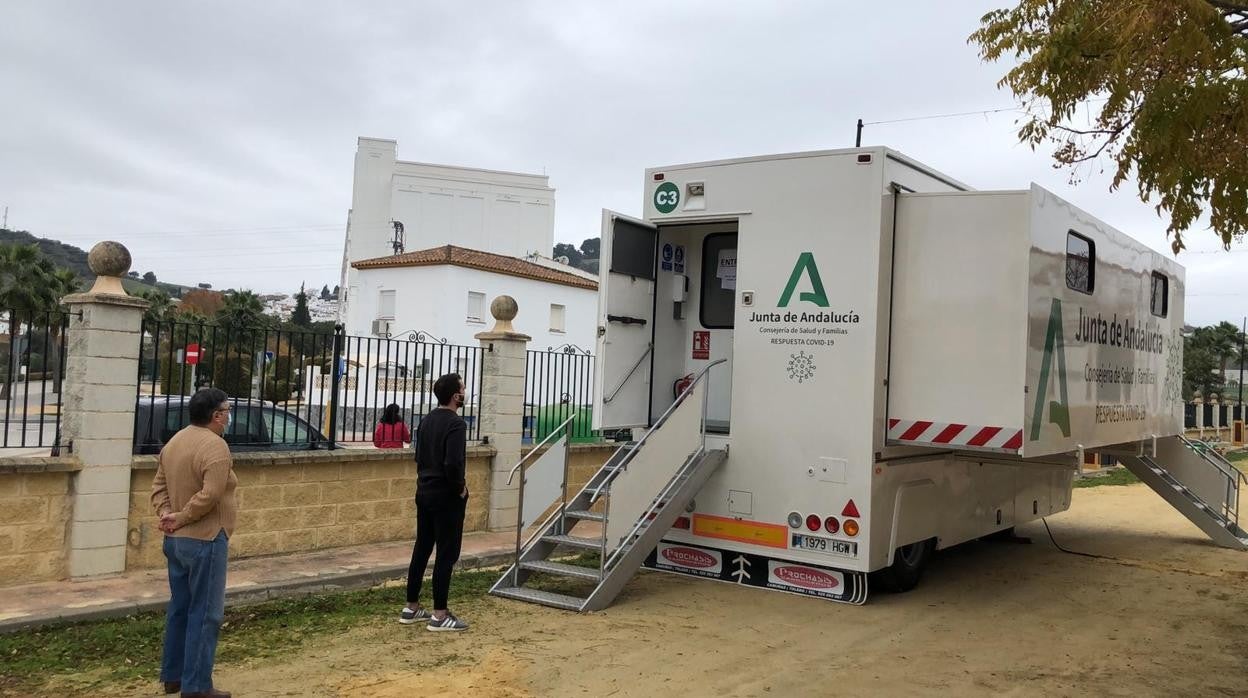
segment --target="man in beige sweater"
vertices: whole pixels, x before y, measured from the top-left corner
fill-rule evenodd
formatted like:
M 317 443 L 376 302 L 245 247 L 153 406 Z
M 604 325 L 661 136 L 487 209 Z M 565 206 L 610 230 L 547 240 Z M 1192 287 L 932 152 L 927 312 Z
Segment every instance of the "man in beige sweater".
M 163 550 L 167 560 L 171 597 L 167 610 L 161 672 L 166 694 L 181 692 L 182 697 L 230 697 L 228 693 L 213 689 L 212 674 L 219 629 L 223 621 L 228 538 L 233 534 L 237 510 L 234 494 L 237 482 L 229 449 L 222 436 L 229 425 L 231 406 L 225 393 L 217 388 L 204 388 L 195 393 L 186 404 L 191 424 L 174 435 L 161 451 L 151 499 L 165 534 Z

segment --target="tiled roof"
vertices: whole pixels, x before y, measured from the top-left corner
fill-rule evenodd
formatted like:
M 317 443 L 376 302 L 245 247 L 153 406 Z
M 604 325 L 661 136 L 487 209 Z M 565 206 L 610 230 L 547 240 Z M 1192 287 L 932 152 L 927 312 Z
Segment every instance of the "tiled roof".
M 554 269 L 519 258 L 491 253 L 449 245 L 440 247 L 359 261 L 352 263 L 353 268 L 362 270 L 369 269 L 447 265 L 457 266 L 597 291 L 598 283 L 575 274 Z

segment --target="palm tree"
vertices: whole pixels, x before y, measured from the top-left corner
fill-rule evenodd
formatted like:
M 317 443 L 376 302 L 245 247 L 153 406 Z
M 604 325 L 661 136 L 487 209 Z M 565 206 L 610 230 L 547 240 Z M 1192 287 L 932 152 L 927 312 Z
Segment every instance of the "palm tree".
M 148 302 L 149 306 L 144 313 L 144 323 L 150 326 L 165 322 L 169 317 L 174 307 L 171 299 L 167 293 L 159 289 L 145 289 L 136 294 Z
M 1226 374 L 1230 361 L 1238 355 L 1240 340 L 1240 329 L 1228 322 L 1222 321 L 1217 325 L 1209 328 L 1210 350 L 1218 357 L 1220 368 L 1219 378 L 1225 383 Z
M 67 268 L 56 267 L 46 276 L 51 296 L 56 300 L 50 304 L 47 324 L 51 340 L 50 357 L 53 368 L 53 394 L 59 394 L 61 390 L 62 376 L 61 339 L 65 317 L 61 309 L 62 300 L 65 296 L 78 292 L 81 286 L 80 280 L 75 272 Z
M 50 269 L 36 245 L 0 245 L 0 309 L 7 312 L 10 342 L 8 368 L 0 393 L 0 399 L 9 399 L 12 392 L 12 384 L 20 369 L 21 352 L 17 349 L 23 317 L 31 318 L 36 310 L 46 308 L 51 302 L 51 291 L 47 279 Z
M 221 325 L 239 330 L 261 328 L 265 325 L 264 306 L 262 302 L 254 292 L 247 290 L 241 290 L 230 294 L 225 297 L 223 306 L 217 315 L 217 320 Z

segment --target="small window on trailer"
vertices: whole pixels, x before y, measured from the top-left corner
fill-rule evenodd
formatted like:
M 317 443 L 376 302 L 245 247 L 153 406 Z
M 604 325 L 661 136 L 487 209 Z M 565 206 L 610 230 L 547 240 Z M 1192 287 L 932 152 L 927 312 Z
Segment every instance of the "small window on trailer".
M 1154 271 L 1151 276 L 1150 310 L 1153 315 L 1164 318 L 1168 316 L 1168 277 L 1164 274 Z
M 737 233 L 719 233 L 709 235 L 704 239 L 701 271 L 700 294 L 700 320 L 703 327 L 709 329 L 732 329 L 734 325 L 736 283 Z
M 1091 239 L 1071 230 L 1067 236 L 1066 265 L 1065 273 L 1067 286 L 1073 290 L 1090 295 L 1094 292 L 1095 282 L 1095 244 Z
M 609 271 L 642 279 L 654 280 L 655 253 L 657 241 L 657 230 L 622 219 L 617 219 L 614 224 L 610 267 Z

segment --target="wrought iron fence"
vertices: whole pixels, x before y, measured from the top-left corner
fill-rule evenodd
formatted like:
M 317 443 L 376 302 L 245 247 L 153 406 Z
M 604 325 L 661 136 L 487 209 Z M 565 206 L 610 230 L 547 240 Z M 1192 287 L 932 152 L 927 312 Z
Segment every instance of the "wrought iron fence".
M 1200 425 L 1206 428 L 1213 428 L 1215 424 L 1221 427 L 1232 427 L 1236 421 L 1248 421 L 1248 405 L 1234 404 L 1207 404 L 1185 403 L 1184 408 L 1184 420 L 1185 428 L 1190 429 L 1197 428 L 1198 424 L 1197 416 L 1199 409 L 1203 418 Z
M 465 402 L 460 413 L 467 424 L 469 441 L 480 441 L 480 418 L 482 386 L 482 347 L 458 345 L 437 341 L 414 341 L 418 337 L 391 339 L 343 335 L 336 416 L 339 438 L 345 441 L 369 442 L 382 412 L 391 403 L 399 406 L 413 433 L 421 418 L 439 404 L 432 390 L 437 378 L 448 373 L 459 373 L 465 385 Z M 333 376 L 320 375 L 321 385 L 334 380 Z
M 59 455 L 61 441 L 62 389 L 66 363 L 66 338 L 69 314 L 61 310 L 45 311 L 6 310 L 0 313 L 7 339 L 0 354 L 4 358 L 0 370 L 0 400 L 2 404 L 3 434 L 0 438 L 0 448 L 40 449 L 49 448 L 51 455 Z
M 547 436 L 564 421 L 574 414 L 576 418 L 570 426 L 570 435 L 573 442 L 596 441 L 599 435 L 592 430 L 592 417 L 594 358 L 588 351 L 571 344 L 545 351 L 527 351 L 522 435 L 524 443 L 538 443 Z
M 387 405 L 398 404 L 413 433 L 421 416 L 437 404 L 432 391 L 438 375 L 457 371 L 465 380 L 466 403 L 462 413 L 469 426 L 469 440 L 479 440 L 480 424 L 481 349 L 440 343 L 350 336 L 340 331 L 328 333 L 233 327 L 172 321 L 143 324 L 134 441 L 136 453 L 156 453 L 170 436 L 189 422 L 186 406 L 189 394 L 206 385 L 223 389 L 233 404 L 231 425 L 224 436 L 234 450 L 287 450 L 336 447 L 343 444 L 371 443 L 376 425 Z

